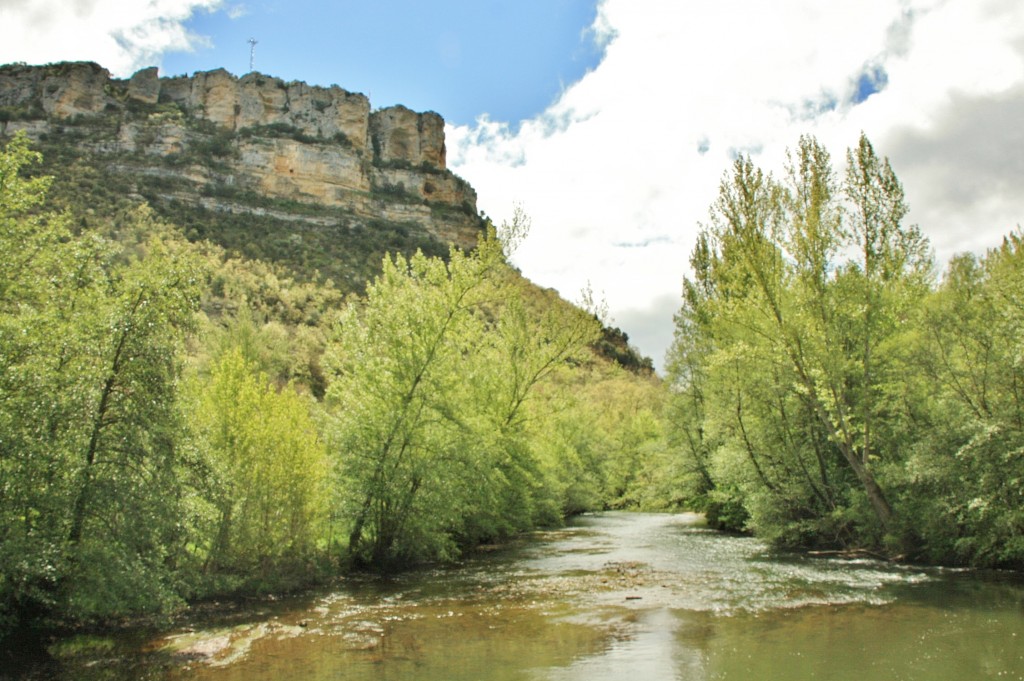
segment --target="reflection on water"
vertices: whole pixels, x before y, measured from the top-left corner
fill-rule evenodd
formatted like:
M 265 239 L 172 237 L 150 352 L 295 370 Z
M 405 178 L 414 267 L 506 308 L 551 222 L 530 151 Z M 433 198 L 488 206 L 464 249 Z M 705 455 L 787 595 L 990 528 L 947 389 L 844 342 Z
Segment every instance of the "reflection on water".
M 543 534 L 515 548 L 481 557 L 457 568 L 413 573 L 389 580 L 355 579 L 337 593 L 264 605 L 260 612 L 237 613 L 143 642 L 122 640 L 35 671 L 33 678 L 202 680 L 466 680 L 683 679 L 687 680 L 770 679 L 1024 679 L 1024 584 L 971 573 L 913 569 L 871 561 L 848 561 L 772 554 L 758 540 L 723 535 L 702 528 L 696 515 L 614 514 L 583 517 L 570 528 Z

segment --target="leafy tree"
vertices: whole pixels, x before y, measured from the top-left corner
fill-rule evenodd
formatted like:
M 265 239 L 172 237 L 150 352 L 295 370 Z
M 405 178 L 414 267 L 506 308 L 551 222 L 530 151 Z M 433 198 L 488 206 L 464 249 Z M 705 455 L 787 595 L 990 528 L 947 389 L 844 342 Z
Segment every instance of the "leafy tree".
M 579 309 L 542 302 L 535 308 L 508 267 L 503 244 L 493 234 L 481 240 L 473 253 L 451 252 L 448 262 L 421 254 L 385 260 L 383 272 L 368 288 L 366 302 L 349 305 L 330 351 L 332 381 L 326 397 L 333 414 L 332 434 L 342 478 L 344 516 L 351 518 L 348 551 L 353 560 L 383 567 L 410 559 L 452 556 L 461 543 L 473 543 L 523 529 L 558 516 L 557 488 L 544 468 L 528 425 L 536 415 L 528 406 L 540 387 L 575 358 L 596 338 L 597 321 Z
M 0 274 L 0 304 L 6 314 L 16 313 L 19 305 L 31 304 L 39 305 L 46 293 L 45 280 L 38 274 L 56 268 L 60 243 L 68 237 L 68 218 L 63 215 L 40 211 L 53 178 L 44 176 L 28 179 L 22 173 L 30 164 L 41 162 L 41 154 L 30 149 L 27 137 L 22 133 L 12 138 L 0 156 L 0 246 L 5 256 L 5 264 Z
M 144 210 L 132 217 L 158 235 L 136 253 L 126 253 L 92 234 L 70 235 L 65 218 L 33 210 L 42 203 L 47 181 L 21 179 L 20 169 L 34 157 L 17 137 L 2 156 L 2 221 L 13 268 L 5 270 L 0 331 L 3 338 L 3 400 L 0 409 L 3 479 L 0 509 L 4 521 L 0 541 L 3 607 L 10 616 L 58 607 L 69 613 L 89 616 L 160 607 L 175 599 L 170 577 L 175 530 L 176 413 L 175 394 L 182 343 L 194 320 L 201 274 L 188 254 L 160 231 Z
M 56 425 L 51 401 L 60 395 L 53 390 L 54 367 L 43 346 L 46 340 L 62 337 L 50 304 L 65 302 L 60 298 L 52 299 L 53 283 L 66 273 L 60 258 L 67 235 L 67 219 L 54 214 L 38 212 L 49 186 L 49 178 L 24 179 L 23 169 L 40 158 L 29 150 L 25 136 L 15 136 L 0 155 L 0 239 L 6 264 L 0 270 L 0 447 L 0 632 L 23 612 L 53 606 L 63 558 L 63 542 L 56 518 L 64 500 L 56 493 L 62 489 L 64 474 L 60 455 L 45 444 Z
M 921 554 L 930 560 L 978 565 L 1021 566 L 1024 562 L 1024 476 L 1020 475 L 1024 444 L 1024 413 L 1022 409 L 1021 320 L 1024 263 L 1021 234 L 1013 233 L 982 259 L 967 253 L 951 260 L 941 286 L 930 298 L 919 316 L 916 333 L 906 339 L 904 358 L 912 400 L 905 429 L 915 439 L 902 482 L 922 541 Z
M 927 295 L 931 262 L 926 243 L 916 229 L 901 225 L 906 211 L 902 189 L 886 161 L 878 158 L 865 137 L 850 153 L 844 182 L 835 179 L 828 153 L 813 138 L 802 138 L 788 165 L 785 181 L 777 181 L 754 166 L 749 158 L 738 158 L 720 193 L 692 256 L 694 279 L 686 281 L 684 307 L 677 320 L 677 339 L 670 365 L 680 407 L 677 431 L 693 462 L 703 465 L 715 487 L 707 495 L 731 506 L 741 501 L 756 529 L 784 543 L 876 543 L 884 532 L 899 542 L 895 511 L 879 477 L 887 463 L 898 463 L 900 447 L 889 439 L 896 417 L 887 399 L 899 394 L 900 379 L 893 344 L 907 325 L 907 313 Z M 709 456 L 702 447 L 715 442 Z
M 720 511 L 724 501 L 721 486 L 711 473 L 712 457 L 718 446 L 709 440 L 713 436 L 707 431 L 710 369 L 709 358 L 713 348 L 710 320 L 710 303 L 715 290 L 715 283 L 711 276 L 712 253 L 708 235 L 702 231 L 698 237 L 689 261 L 695 278 L 683 281 L 683 305 L 675 316 L 675 335 L 666 357 L 669 387 L 671 394 L 667 409 L 667 420 L 671 425 L 668 436 L 672 451 L 676 453 L 674 465 L 662 465 L 663 469 L 680 471 L 665 476 L 673 481 L 673 489 L 662 493 L 660 497 L 672 500 L 675 504 L 706 512 L 711 525 L 741 530 L 746 520 L 745 511 L 736 517 L 721 517 Z
M 565 498 L 572 483 L 559 475 L 558 457 L 546 447 L 552 406 L 561 401 L 562 376 L 573 366 L 579 366 L 590 358 L 588 348 L 598 336 L 599 326 L 594 316 L 548 292 L 532 293 L 508 267 L 496 270 L 495 289 L 484 311 L 489 322 L 485 329 L 485 338 L 472 358 L 478 379 L 471 383 L 472 400 L 467 410 L 478 412 L 477 432 L 496 439 L 493 450 L 484 460 L 489 469 L 484 477 L 495 492 L 477 507 L 462 533 L 473 542 L 560 521 L 563 516 L 578 510 L 590 510 L 590 505 L 578 507 Z M 524 235 L 530 224 L 523 214 L 517 214 L 512 225 L 506 225 L 503 244 L 509 243 L 509 231 Z M 575 451 L 562 450 L 564 457 L 573 458 Z
M 458 393 L 458 369 L 481 331 L 476 311 L 484 299 L 488 274 L 500 263 L 501 250 L 495 241 L 485 241 L 472 257 L 453 249 L 449 263 L 417 254 L 408 260 L 401 256 L 386 260 L 382 274 L 368 287 L 366 304 L 350 307 L 339 326 L 332 357 L 335 378 L 327 391 L 336 415 L 334 449 L 339 452 L 345 492 L 345 515 L 353 519 L 349 539 L 349 552 L 353 556 L 379 565 L 407 555 L 447 553 L 443 528 L 455 519 L 450 516 L 458 490 L 442 471 L 453 471 L 462 459 L 462 432 L 453 418 L 444 418 L 450 411 L 451 398 Z
M 106 608 L 135 607 L 131 573 L 160 573 L 175 531 L 176 445 L 180 428 L 176 406 L 176 392 L 184 334 L 190 330 L 198 304 L 199 272 L 187 254 L 154 242 L 145 258 L 115 273 L 111 292 L 100 309 L 92 309 L 77 328 L 86 344 L 63 349 L 64 369 L 73 371 L 73 383 L 61 387 L 78 397 L 65 424 L 72 471 L 70 514 L 67 535 L 74 575 L 84 580 L 86 587 L 72 590 L 72 598 L 84 600 L 83 610 L 104 613 Z M 109 599 L 108 589 L 123 586 L 122 599 Z M 120 569 L 111 569 L 109 562 L 117 562 Z
M 655 376 L 639 375 L 619 364 L 592 358 L 560 374 L 548 384 L 530 412 L 528 433 L 549 480 L 561 505 L 560 516 L 613 508 L 666 508 L 661 496 L 671 497 L 668 480 L 662 480 L 665 436 L 661 415 L 664 408 L 663 384 Z
M 192 417 L 198 437 L 197 445 L 212 471 L 207 496 L 213 508 L 202 540 L 205 569 L 215 575 L 221 573 L 243 576 L 252 587 L 280 586 L 283 580 L 296 580 L 307 573 L 318 544 L 325 536 L 328 468 L 325 451 L 311 417 L 308 403 L 288 386 L 276 389 L 245 355 L 240 345 L 225 351 L 213 368 L 208 381 L 201 381 Z

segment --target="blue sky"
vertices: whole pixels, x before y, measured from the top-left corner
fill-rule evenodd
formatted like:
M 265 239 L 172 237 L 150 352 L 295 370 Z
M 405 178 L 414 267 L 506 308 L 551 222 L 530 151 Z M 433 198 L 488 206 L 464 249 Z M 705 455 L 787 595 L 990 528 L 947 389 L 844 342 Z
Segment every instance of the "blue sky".
M 348 90 L 368 94 L 374 107 L 403 104 L 417 111 L 434 110 L 454 124 L 471 124 L 483 112 L 498 120 L 517 122 L 538 114 L 555 101 L 565 84 L 572 84 L 600 62 L 601 50 L 590 30 L 597 14 L 594 0 L 434 0 L 430 3 L 393 0 L 323 2 L 318 0 L 258 0 L 213 11 L 200 10 L 183 24 L 192 33 L 211 37 L 209 46 L 163 55 L 162 68 L 168 75 L 222 67 L 239 76 L 249 70 L 249 38 L 256 38 L 255 69 L 266 74 L 321 85 L 337 84 Z
M 815 135 L 831 152 L 836 170 L 863 131 L 902 179 L 910 206 L 908 222 L 920 225 L 941 263 L 959 251 L 983 252 L 1024 221 L 1024 1 L 1011 0 L 434 0 L 321 1 L 299 0 L 0 0 L 0 63 L 92 60 L 123 77 L 144 66 L 159 65 L 165 76 L 223 67 L 239 76 L 249 69 L 248 37 L 257 38 L 255 69 L 269 75 L 364 92 L 376 108 L 401 103 L 415 110 L 435 110 L 447 120 L 448 166 L 477 189 L 479 207 L 499 223 L 519 206 L 532 218 L 532 230 L 513 258 L 526 276 L 574 301 L 586 287 L 607 303 L 611 321 L 660 366 L 669 345 L 690 251 L 723 175 L 740 152 L 774 174 L 783 172 L 786 151 L 804 134 Z

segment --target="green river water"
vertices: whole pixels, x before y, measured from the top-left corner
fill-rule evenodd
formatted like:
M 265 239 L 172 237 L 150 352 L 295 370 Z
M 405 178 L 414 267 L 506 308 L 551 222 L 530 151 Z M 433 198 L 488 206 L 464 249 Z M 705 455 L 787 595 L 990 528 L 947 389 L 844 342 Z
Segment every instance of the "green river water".
M 812 679 L 872 681 L 923 680 L 1024 679 L 1024 581 L 1014 575 L 905 567 L 874 561 L 773 554 L 758 540 L 721 534 L 702 528 L 699 516 L 613 513 L 581 517 L 565 529 L 538 534 L 512 547 L 477 557 L 457 567 L 412 573 L 389 579 L 353 578 L 337 591 L 282 600 L 207 616 L 169 632 L 72 639 L 52 647 L 56 659 L 0 674 L 1 679 L 152 680 L 168 681 L 485 680 L 729 680 Z

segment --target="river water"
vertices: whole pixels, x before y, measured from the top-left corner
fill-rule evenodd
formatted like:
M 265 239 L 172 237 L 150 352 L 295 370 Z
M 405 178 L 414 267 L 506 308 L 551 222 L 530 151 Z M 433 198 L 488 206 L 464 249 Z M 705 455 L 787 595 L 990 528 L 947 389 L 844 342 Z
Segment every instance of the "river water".
M 686 681 L 824 679 L 830 681 L 1024 679 L 1024 581 L 1012 575 L 903 567 L 875 561 L 774 554 L 756 539 L 721 534 L 704 528 L 698 515 L 610 513 L 579 518 L 568 528 L 536 535 L 512 547 L 486 554 L 453 568 L 415 572 L 390 579 L 362 578 L 347 580 L 343 589 L 219 613 L 171 632 L 68 641 L 55 647 L 56 661 L 19 671 L 18 677 L 118 681 L 137 678 L 164 681 L 489 680 Z

